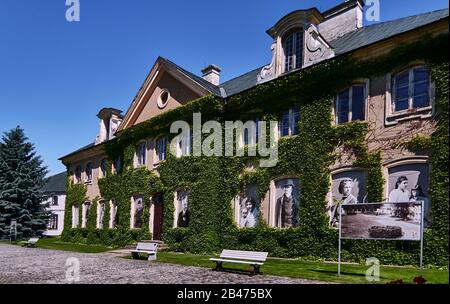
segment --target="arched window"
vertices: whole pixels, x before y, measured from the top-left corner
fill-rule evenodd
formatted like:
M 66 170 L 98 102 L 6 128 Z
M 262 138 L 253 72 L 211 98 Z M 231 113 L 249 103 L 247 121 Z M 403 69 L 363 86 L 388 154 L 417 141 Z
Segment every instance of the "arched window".
M 364 121 L 366 115 L 365 111 L 366 105 L 366 94 L 365 85 L 354 85 L 340 92 L 337 97 L 335 105 L 336 121 L 337 124 L 341 124 L 353 121 Z
M 122 157 L 120 156 L 116 158 L 114 162 L 114 167 L 116 174 L 120 172 L 121 172 L 122 168 Z
M 409 111 L 430 106 L 430 77 L 428 69 L 423 66 L 415 67 L 402 72 L 396 75 L 392 79 L 393 82 L 392 87 L 393 88 L 392 95 L 392 111 L 395 112 Z
M 87 162 L 86 169 L 86 182 L 90 183 L 91 181 L 92 183 L 92 164 L 90 161 L 88 164 Z
M 285 67 L 284 72 L 288 72 L 295 69 L 302 67 L 302 61 L 303 61 L 302 57 L 303 35 L 302 31 L 298 30 L 299 31 L 292 32 L 284 37 L 283 41 L 284 59 Z
M 78 228 L 79 226 L 79 206 L 78 204 L 74 204 L 72 207 L 72 228 Z
M 107 164 L 107 160 L 105 157 L 103 160 L 102 158 L 100 165 L 102 177 L 106 177 Z
M 82 228 L 87 228 L 90 214 L 91 203 L 90 202 L 86 202 L 83 204 L 82 213 L 83 211 L 82 220 Z
M 81 182 L 81 178 L 82 170 L 81 166 L 78 165 L 75 170 L 75 182 L 77 183 Z
M 97 227 L 98 229 L 102 229 L 103 227 L 104 216 L 105 210 L 106 205 L 104 200 L 100 200 L 97 205 Z

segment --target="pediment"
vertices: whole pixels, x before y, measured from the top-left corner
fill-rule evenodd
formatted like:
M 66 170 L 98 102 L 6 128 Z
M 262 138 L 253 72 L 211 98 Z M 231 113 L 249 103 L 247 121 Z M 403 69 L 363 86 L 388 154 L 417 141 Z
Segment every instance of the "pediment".
M 207 89 L 183 72 L 183 70 L 171 62 L 159 56 L 147 77 L 145 81 L 126 113 L 123 121 L 118 130 L 118 132 L 137 124 L 141 123 L 158 115 L 185 104 L 193 100 L 211 93 Z M 163 92 L 168 92 L 167 103 L 158 102 Z

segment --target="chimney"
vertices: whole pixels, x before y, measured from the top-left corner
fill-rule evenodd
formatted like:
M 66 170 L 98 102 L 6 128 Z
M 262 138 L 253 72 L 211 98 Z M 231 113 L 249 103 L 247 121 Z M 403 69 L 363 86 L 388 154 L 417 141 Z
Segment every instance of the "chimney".
M 221 69 L 217 66 L 213 64 L 211 64 L 202 70 L 203 78 L 205 80 L 217 86 L 220 84 L 220 75 Z
M 322 36 L 325 40 L 329 42 L 334 40 L 338 38 L 363 26 L 363 8 L 365 4 L 363 0 L 346 0 L 340 4 L 322 13 L 323 17 L 325 18 L 323 22 L 319 24 L 319 31 Z

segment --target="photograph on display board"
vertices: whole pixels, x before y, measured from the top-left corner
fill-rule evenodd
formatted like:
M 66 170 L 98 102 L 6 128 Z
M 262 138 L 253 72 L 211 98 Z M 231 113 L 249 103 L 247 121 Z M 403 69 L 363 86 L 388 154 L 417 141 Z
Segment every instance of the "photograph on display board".
M 422 202 L 408 202 L 406 203 L 389 203 L 369 204 L 347 205 L 342 205 L 342 215 L 341 238 L 346 239 L 372 239 L 413 240 L 417 241 L 421 239 Z
M 179 210 L 177 218 L 177 227 L 181 227 L 181 228 L 190 226 L 189 225 L 190 217 L 190 213 L 188 203 L 188 192 L 186 191 L 179 191 L 177 194 L 177 202 L 178 206 L 177 210 Z
M 285 228 L 298 227 L 299 223 L 299 180 L 295 178 L 289 178 L 280 180 L 275 183 L 276 189 L 275 197 L 276 201 L 275 210 L 275 226 L 281 228 Z
M 407 202 L 424 201 L 424 226 L 427 227 L 431 224 L 430 203 L 429 196 L 429 168 L 428 164 L 409 164 L 395 167 L 389 169 L 388 191 L 389 195 L 387 201 L 392 203 L 401 202 Z
M 340 173 L 333 175 L 332 180 L 331 200 L 329 201 L 327 210 L 328 212 L 330 226 L 335 227 L 339 227 L 339 204 L 352 204 L 367 203 L 367 197 L 366 184 L 367 172 L 360 170 L 353 170 Z
M 135 204 L 134 223 L 134 228 L 141 228 L 142 226 L 143 217 L 144 205 L 144 200 L 142 196 L 138 196 L 136 197 L 135 198 Z
M 254 227 L 258 224 L 259 204 L 259 198 L 257 190 L 257 185 L 253 184 L 248 186 L 244 194 L 240 199 L 239 204 L 239 227 L 246 228 L 250 228 Z

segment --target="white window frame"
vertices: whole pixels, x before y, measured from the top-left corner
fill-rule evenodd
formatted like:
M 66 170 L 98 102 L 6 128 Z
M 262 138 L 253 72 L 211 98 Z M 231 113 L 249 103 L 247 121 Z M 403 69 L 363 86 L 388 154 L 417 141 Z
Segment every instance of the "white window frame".
M 369 96 L 370 85 L 370 81 L 369 79 L 365 79 L 360 81 L 359 81 L 352 84 L 351 86 L 346 88 L 347 89 L 342 90 L 336 95 L 335 99 L 335 103 L 333 109 L 333 113 L 335 125 L 343 125 L 347 123 L 353 122 L 352 112 L 353 92 L 353 87 L 356 86 L 362 86 L 364 89 L 364 120 L 361 121 L 367 121 L 368 119 L 368 109 L 370 94 Z M 349 90 L 349 113 L 348 122 L 344 123 L 339 123 L 338 118 L 338 110 L 339 94 L 346 90 Z
M 93 204 L 89 201 L 85 202 L 84 202 L 82 206 L 82 219 L 81 228 L 87 228 L 89 219 L 86 215 L 87 210 L 89 209 L 89 212 L 92 205 Z
M 154 140 L 154 152 L 155 150 L 154 157 L 155 160 L 154 165 L 155 167 L 160 163 L 166 160 L 167 158 L 167 151 L 169 142 L 168 141 L 167 137 L 162 136 L 164 137 L 160 137 Z M 160 159 L 159 157 L 158 148 L 158 144 L 160 140 L 164 140 L 165 142 L 165 154 L 164 159 Z
M 147 141 L 142 141 L 138 143 L 136 147 L 135 158 L 135 168 L 144 167 L 147 165 L 148 157 L 148 146 Z M 141 157 L 143 156 L 139 154 L 142 152 L 144 153 L 144 157 Z M 143 150 L 141 150 L 142 145 L 143 146 L 146 148 Z M 142 158 L 144 158 L 144 160 L 142 163 Z
M 278 124 L 278 134 L 279 138 L 286 138 L 294 136 L 299 134 L 293 134 L 293 131 L 295 127 L 294 124 L 294 109 L 295 107 L 294 106 L 289 108 L 289 128 L 288 135 L 282 135 L 283 123 L 283 113 L 281 113 L 281 117 Z M 301 118 L 300 115 L 300 108 L 299 110 L 299 122 Z
M 419 118 L 424 119 L 434 116 L 435 112 L 435 84 L 432 80 L 431 75 L 431 71 L 429 67 L 423 64 L 416 64 L 395 73 L 388 73 L 386 76 L 386 80 L 385 121 L 385 125 L 389 126 L 397 124 L 403 121 Z M 421 108 L 412 108 L 413 97 L 412 86 L 413 86 L 412 79 L 413 79 L 412 75 L 413 71 L 418 68 L 426 68 L 429 73 L 429 106 Z M 409 71 L 408 94 L 408 103 L 409 105 L 408 109 L 396 112 L 394 111 L 395 95 L 394 91 L 395 87 L 395 84 L 393 80 L 398 75 L 407 71 Z
M 287 33 L 289 34 L 284 35 L 282 39 L 281 38 L 282 52 L 283 56 L 282 57 L 282 69 L 283 73 L 287 73 L 301 68 L 303 67 L 304 53 L 304 32 L 302 28 L 298 28 L 296 29 Z M 288 38 L 297 33 L 299 33 L 300 41 L 300 50 L 301 58 L 300 66 L 296 68 L 298 60 L 298 59 L 296 55 L 297 52 L 294 50 L 293 58 L 294 56 L 293 68 L 289 70 L 286 67 L 286 58 L 287 60 L 286 51 L 286 41 Z M 293 36 L 293 44 L 295 50 L 296 40 L 297 40 L 295 36 Z
M 178 135 L 177 148 L 176 146 L 177 152 L 177 157 L 190 156 L 192 151 L 191 146 L 192 146 L 191 137 L 192 132 L 192 128 L 190 128 L 188 132 L 184 132 Z
M 79 206 L 78 204 L 74 204 L 73 206 L 72 204 L 72 228 L 79 228 L 80 223 L 79 214 Z

